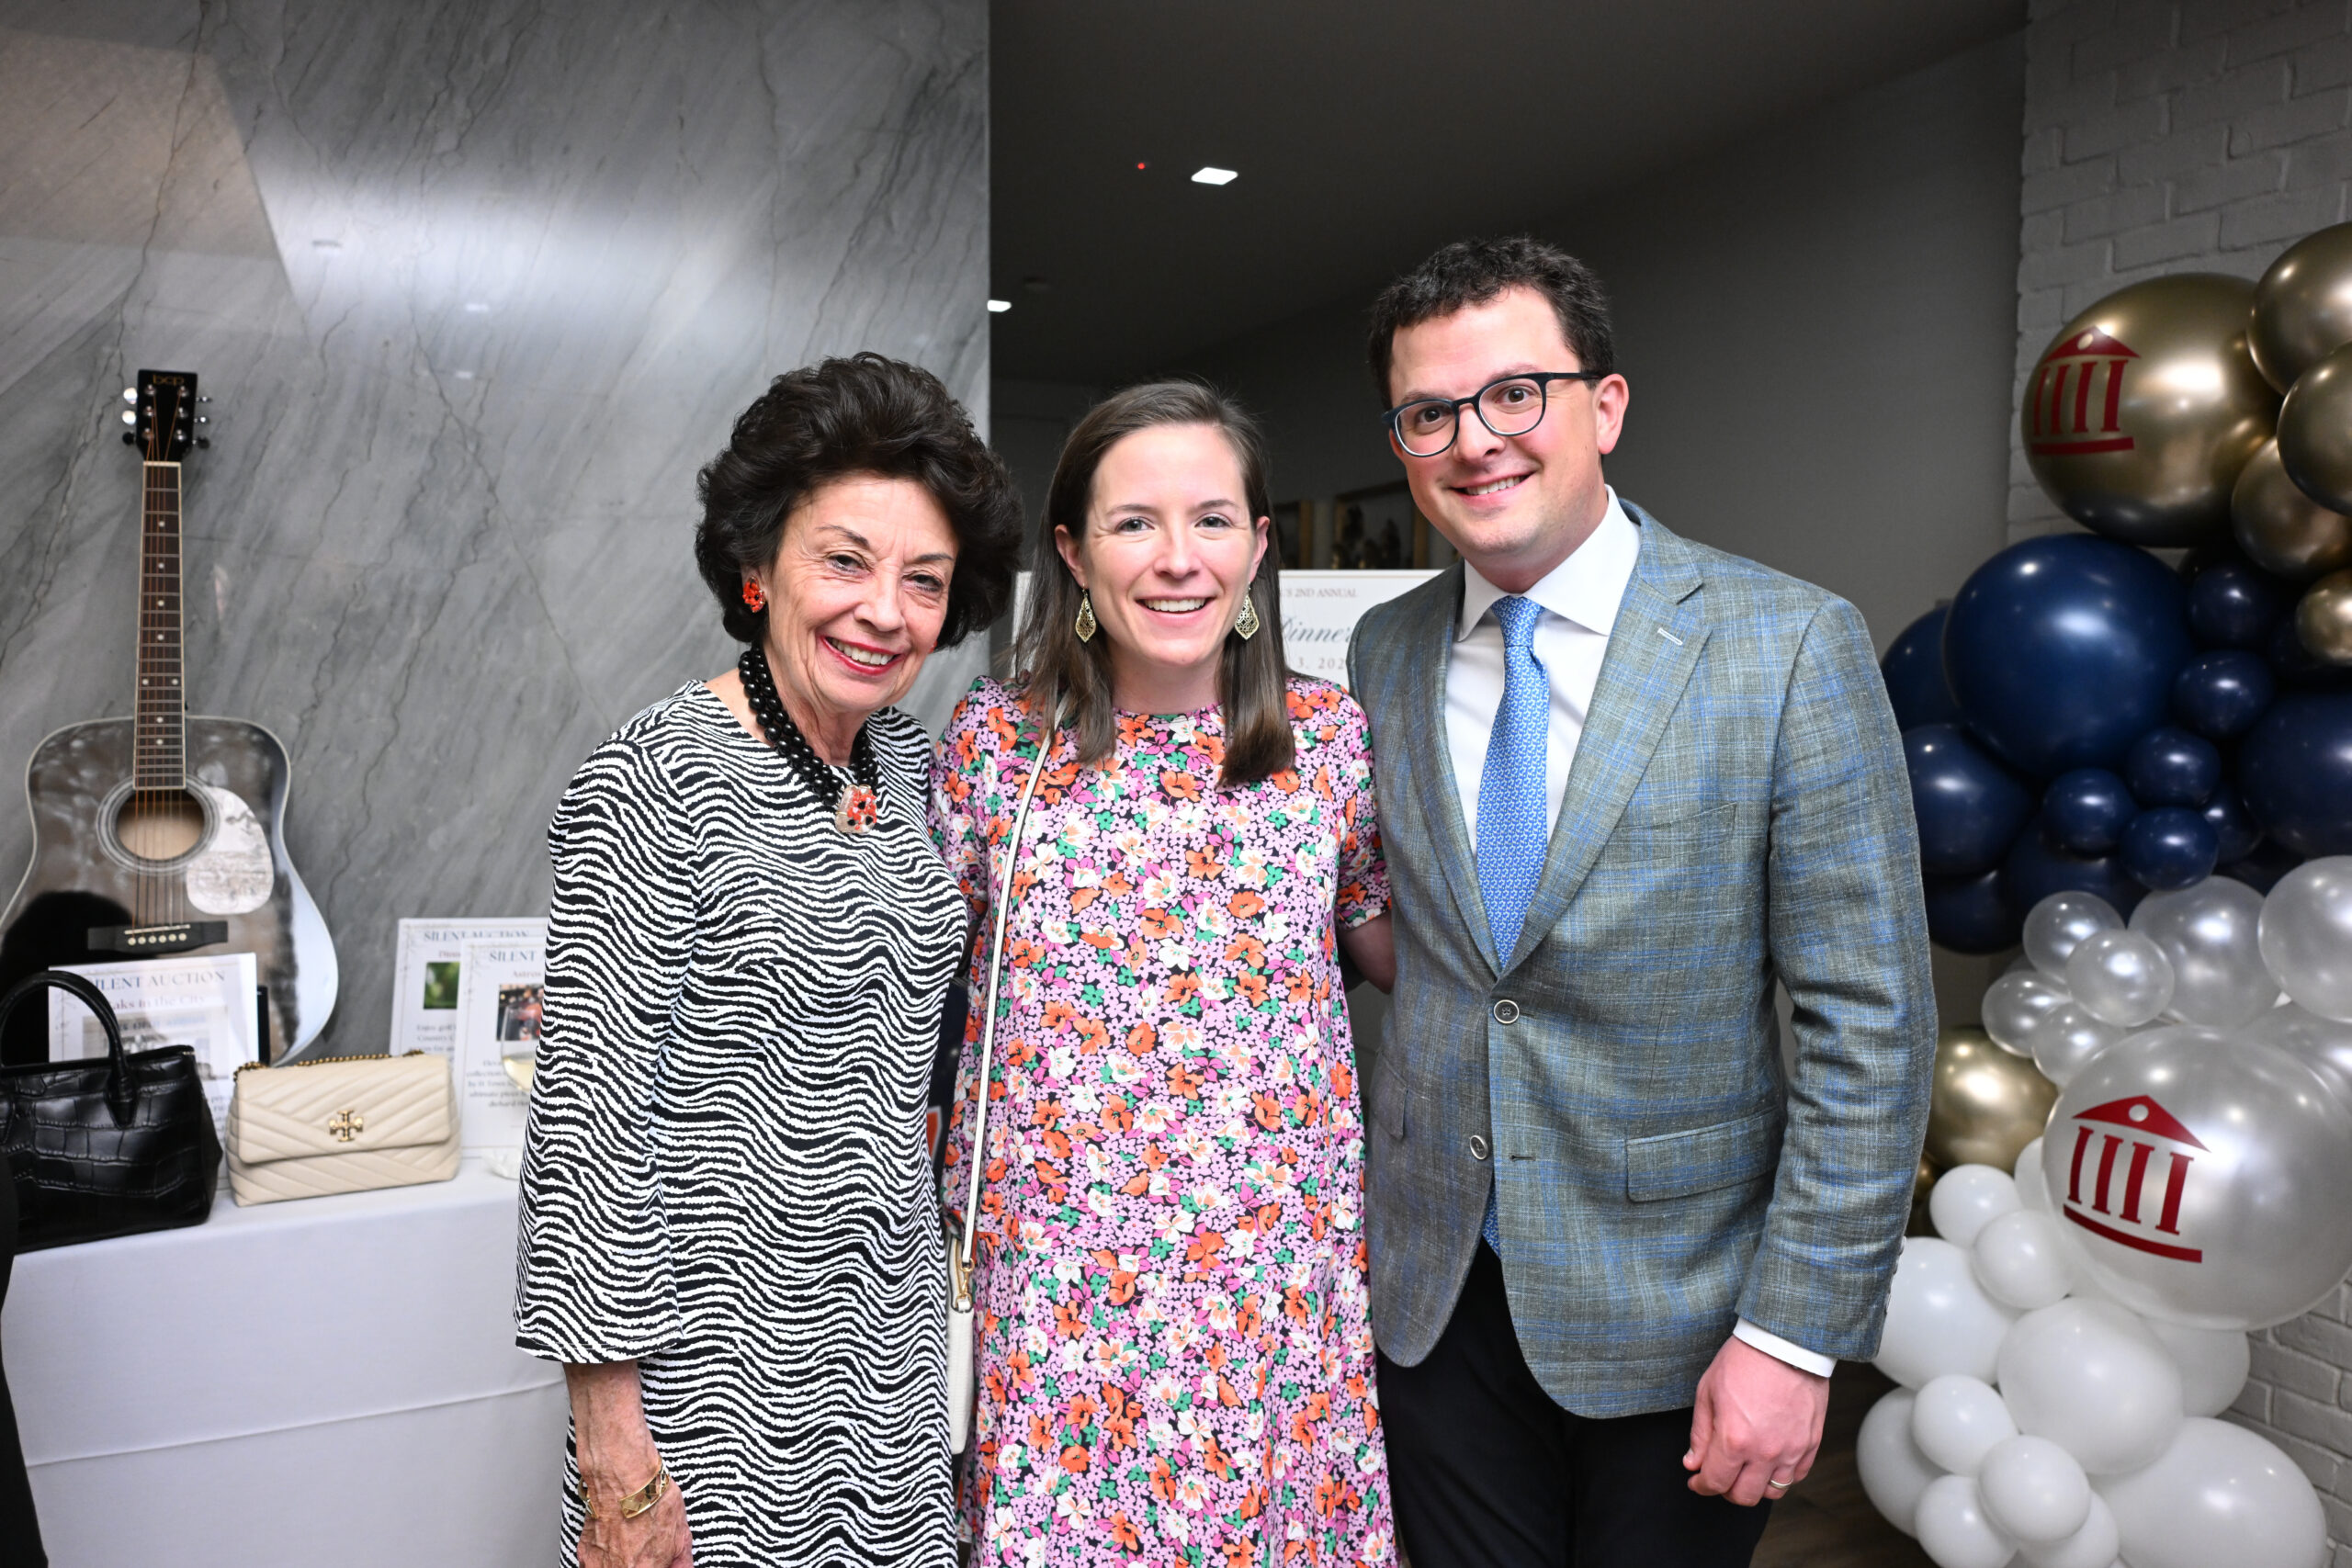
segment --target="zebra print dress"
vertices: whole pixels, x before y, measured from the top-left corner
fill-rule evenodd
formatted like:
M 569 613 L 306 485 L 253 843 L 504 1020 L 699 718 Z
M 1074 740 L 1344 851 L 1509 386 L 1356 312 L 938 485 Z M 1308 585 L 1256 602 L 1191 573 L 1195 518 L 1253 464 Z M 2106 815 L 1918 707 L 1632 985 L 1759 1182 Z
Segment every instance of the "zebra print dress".
M 648 1427 L 684 1499 L 695 1566 L 954 1563 L 944 1382 L 945 1262 L 924 1136 L 925 1100 L 944 990 L 963 948 L 965 908 L 926 831 L 927 736 L 896 709 L 870 720 L 883 774 L 883 816 L 869 834 L 854 839 L 699 682 L 630 720 L 580 767 L 550 828 L 554 878 L 545 1006 L 524 1167 L 516 1315 L 520 1348 L 561 1362 L 639 1361 Z M 571 1564 L 583 1521 L 576 1465 L 567 1462 L 561 1559 Z

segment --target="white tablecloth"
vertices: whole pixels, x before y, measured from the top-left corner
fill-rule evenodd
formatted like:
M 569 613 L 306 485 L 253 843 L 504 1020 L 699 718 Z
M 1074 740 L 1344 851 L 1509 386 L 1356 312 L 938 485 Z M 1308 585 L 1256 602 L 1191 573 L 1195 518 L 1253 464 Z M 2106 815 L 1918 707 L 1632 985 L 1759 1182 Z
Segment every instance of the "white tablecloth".
M 511 1315 L 516 1189 L 470 1159 L 449 1183 L 240 1209 L 222 1192 L 206 1225 L 31 1254 L 17 1259 L 0 1337 L 46 1542 L 54 1568 L 511 1568 L 552 1558 L 565 1428 L 560 1370 L 514 1349 Z

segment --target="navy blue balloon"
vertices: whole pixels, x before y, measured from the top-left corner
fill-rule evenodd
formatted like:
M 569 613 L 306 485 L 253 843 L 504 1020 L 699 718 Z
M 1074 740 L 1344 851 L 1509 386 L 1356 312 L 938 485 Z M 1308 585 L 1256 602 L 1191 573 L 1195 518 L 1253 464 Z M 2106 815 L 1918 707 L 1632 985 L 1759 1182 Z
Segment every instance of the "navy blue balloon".
M 2281 695 L 2239 746 L 2237 761 L 2238 784 L 2249 811 L 2272 840 L 2305 858 L 2352 853 L 2352 692 L 2290 692 Z
M 2134 798 L 2145 807 L 2202 806 L 2221 782 L 2222 766 L 2219 751 L 2210 741 L 2172 726 L 2160 726 L 2135 740 L 2127 755 L 2121 775 Z
M 2052 782 L 2042 797 L 2042 828 L 2052 847 L 2075 855 L 2098 856 L 2114 852 L 2125 826 L 2141 809 L 2120 776 L 2109 770 L 2086 768 L 2070 771 Z
M 2218 867 L 2216 874 L 2243 883 L 2267 896 L 2279 879 L 2302 863 L 2303 857 L 2267 839 L 2248 855 L 2235 862 L 2226 862 Z
M 2252 854 L 2263 840 L 2263 831 L 2245 807 L 2242 798 L 2233 787 L 2226 784 L 2216 789 L 2199 812 L 2217 835 L 2217 859 L 2224 864 L 2240 861 Z
M 2021 917 L 2009 908 L 2000 893 L 2001 872 L 1996 870 L 1968 877 L 1928 877 L 1924 879 L 1925 906 L 1929 933 L 1935 943 L 1961 953 L 1981 954 L 1998 953 L 2018 944 L 2021 934 Z
M 1943 641 L 1945 672 L 1969 728 L 1998 759 L 2035 778 L 2049 779 L 2075 767 L 2116 767 L 2133 740 L 2166 717 L 2174 679 L 2194 653 L 2185 614 L 2186 592 L 2175 574 L 2145 551 L 2092 535 L 2059 535 L 2028 540 L 1996 554 L 1967 579 L 1948 615 Z
M 1958 723 L 1961 716 L 1943 672 L 1941 643 L 1947 607 L 1939 604 L 1910 624 L 1892 642 L 1879 663 L 1899 730 L 1907 730 L 1919 725 Z
M 2186 728 L 2213 740 L 2231 739 L 2249 729 L 2276 696 L 2277 682 L 2268 662 L 2260 655 L 2244 649 L 2224 649 L 2200 654 L 2185 666 L 2175 681 L 2172 694 L 2172 714 Z
M 2217 863 L 2219 844 L 2215 830 L 2196 809 L 2170 805 L 2144 811 L 2126 828 L 2118 856 L 2127 874 L 2154 891 L 2172 890 L 2189 886 L 2210 875 Z
M 2029 788 L 1971 740 L 1957 725 L 1935 724 L 1907 729 L 1903 737 L 1920 842 L 1922 871 L 1933 875 L 1975 875 L 1994 869 L 2036 806 Z
M 2055 892 L 2072 890 L 2094 894 L 2127 917 L 2146 890 L 2125 873 L 2117 856 L 2074 856 L 2052 847 L 2048 841 L 2039 817 L 2018 837 L 2002 864 L 2002 896 L 2020 919 L 2043 898 Z
M 2200 571 L 2188 588 L 2188 613 L 2190 628 L 2198 642 L 2207 648 L 2261 648 L 2279 619 L 2294 603 L 2294 590 L 2284 581 L 2241 559 L 2225 559 Z

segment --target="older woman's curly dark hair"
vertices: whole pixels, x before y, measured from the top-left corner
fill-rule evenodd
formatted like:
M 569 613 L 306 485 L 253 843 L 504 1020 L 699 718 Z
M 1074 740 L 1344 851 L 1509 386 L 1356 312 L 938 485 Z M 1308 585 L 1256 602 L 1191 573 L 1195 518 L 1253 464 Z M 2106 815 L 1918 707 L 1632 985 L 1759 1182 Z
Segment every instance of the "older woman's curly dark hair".
M 1021 547 L 1022 510 L 1018 492 L 1004 464 L 977 435 L 968 417 L 934 374 L 868 351 L 785 373 L 737 419 L 728 446 L 697 476 L 704 513 L 695 537 L 699 572 L 718 600 L 729 635 L 748 644 L 761 637 L 764 615 L 747 608 L 741 595 L 744 579 L 775 561 L 789 514 L 815 490 L 831 480 L 862 474 L 921 484 L 945 513 L 958 546 L 938 648 L 950 648 L 993 622 L 1008 605 Z

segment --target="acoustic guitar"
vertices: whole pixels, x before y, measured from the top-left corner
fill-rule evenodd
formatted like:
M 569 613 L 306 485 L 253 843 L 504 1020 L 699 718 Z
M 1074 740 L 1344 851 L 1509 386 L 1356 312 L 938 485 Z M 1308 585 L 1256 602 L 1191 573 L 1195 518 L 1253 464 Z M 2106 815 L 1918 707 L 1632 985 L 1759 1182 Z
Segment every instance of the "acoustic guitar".
M 29 866 L 0 920 L 0 987 L 47 966 L 183 954 L 253 952 L 264 993 L 268 1061 L 280 1061 L 315 1041 L 332 1010 L 338 987 L 337 958 L 322 918 L 287 855 L 282 829 L 290 771 L 287 750 L 271 731 L 247 720 L 186 714 L 181 547 L 183 466 L 191 447 L 206 446 L 194 373 L 141 370 L 126 397 L 124 441 L 141 451 L 142 489 L 133 716 L 78 723 L 52 732 L 34 750 L 26 776 L 35 841 Z M 9 1064 L 46 1059 L 46 1030 L 36 1010 L 18 1010 L 0 1053 Z

